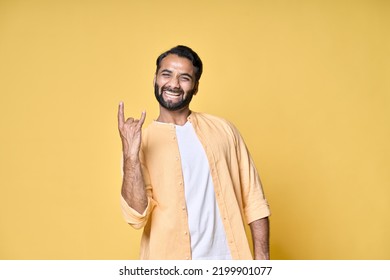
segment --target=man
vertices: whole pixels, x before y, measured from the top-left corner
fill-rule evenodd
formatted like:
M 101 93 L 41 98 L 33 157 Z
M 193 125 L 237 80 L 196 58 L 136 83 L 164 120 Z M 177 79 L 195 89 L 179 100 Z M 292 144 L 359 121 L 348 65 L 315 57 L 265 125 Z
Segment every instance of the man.
M 197 94 L 203 67 L 201 60 L 193 50 L 185 46 L 177 46 L 159 56 L 156 63 L 157 67 L 154 79 L 155 94 L 160 110 L 158 118 L 142 132 L 142 127 L 147 113 L 142 112 L 140 119 L 129 118 L 125 120 L 123 102 L 119 104 L 118 123 L 123 149 L 123 179 L 121 195 L 121 207 L 126 221 L 136 229 L 144 228 L 141 243 L 140 259 L 253 259 L 245 232 L 245 222 L 250 225 L 253 242 L 255 259 L 269 259 L 269 208 L 264 196 L 258 174 L 244 142 L 236 128 L 225 120 L 207 114 L 192 112 L 189 107 L 192 97 Z

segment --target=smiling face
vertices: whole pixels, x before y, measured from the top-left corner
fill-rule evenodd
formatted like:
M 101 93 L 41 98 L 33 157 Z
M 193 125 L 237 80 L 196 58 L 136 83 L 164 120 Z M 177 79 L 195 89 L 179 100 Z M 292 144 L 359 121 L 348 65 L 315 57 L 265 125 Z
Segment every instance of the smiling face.
M 197 83 L 195 80 L 195 70 L 191 61 L 186 58 L 178 56 L 174 54 L 169 54 L 161 61 L 160 66 L 155 76 L 154 83 L 156 99 L 162 107 L 170 111 L 175 111 L 189 106 L 193 96 L 197 93 Z

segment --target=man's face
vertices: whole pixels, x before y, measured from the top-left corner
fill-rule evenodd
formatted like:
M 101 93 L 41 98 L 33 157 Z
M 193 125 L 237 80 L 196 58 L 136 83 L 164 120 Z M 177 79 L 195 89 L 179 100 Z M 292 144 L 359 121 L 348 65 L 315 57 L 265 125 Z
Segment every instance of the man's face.
M 168 54 L 160 63 L 160 67 L 157 73 L 156 73 L 154 81 L 155 93 L 156 98 L 161 106 L 167 110 L 174 111 L 181 109 L 189 105 L 192 99 L 193 95 L 195 95 L 197 91 L 197 86 L 195 80 L 195 70 L 191 61 L 186 58 L 172 54 Z

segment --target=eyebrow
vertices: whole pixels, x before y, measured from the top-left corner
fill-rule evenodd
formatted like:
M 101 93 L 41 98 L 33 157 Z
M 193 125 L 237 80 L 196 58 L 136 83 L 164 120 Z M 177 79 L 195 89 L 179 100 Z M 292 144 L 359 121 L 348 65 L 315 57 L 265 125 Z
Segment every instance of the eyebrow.
M 172 71 L 171 70 L 165 69 L 163 71 L 162 69 L 160 73 L 167 72 L 165 73 L 170 73 L 171 75 Z

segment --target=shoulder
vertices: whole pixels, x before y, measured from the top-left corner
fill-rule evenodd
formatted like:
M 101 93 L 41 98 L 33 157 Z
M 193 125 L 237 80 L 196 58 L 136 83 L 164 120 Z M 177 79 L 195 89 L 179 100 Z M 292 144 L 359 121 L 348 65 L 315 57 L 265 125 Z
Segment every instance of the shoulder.
M 167 141 L 172 138 L 175 131 L 174 126 L 170 124 L 159 123 L 155 121 L 153 121 L 145 127 L 143 128 L 142 135 L 142 142 L 144 146 L 151 145 L 155 144 L 155 142 L 160 142 Z
M 235 138 L 240 137 L 240 134 L 238 130 L 233 123 L 226 119 L 221 117 L 205 113 L 202 113 L 194 112 L 191 114 L 191 118 L 193 118 L 196 124 L 197 125 L 198 125 L 200 129 L 208 129 L 212 130 L 216 132 L 228 134 Z
M 174 125 L 166 123 L 156 122 L 158 121 L 152 121 L 152 122 L 147 125 L 147 126 L 143 128 L 143 133 L 159 133 L 172 130 L 174 127 Z
M 205 113 L 197 112 L 193 112 L 190 117 L 191 117 L 199 121 L 199 122 L 214 123 L 219 125 L 223 125 L 232 126 L 231 122 L 227 120 L 224 118 L 217 116 Z

